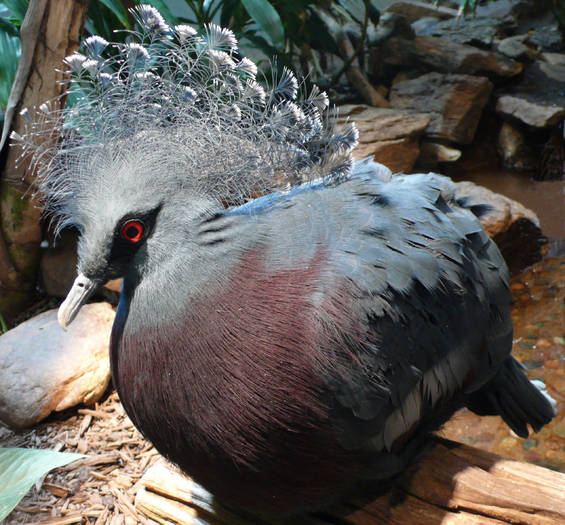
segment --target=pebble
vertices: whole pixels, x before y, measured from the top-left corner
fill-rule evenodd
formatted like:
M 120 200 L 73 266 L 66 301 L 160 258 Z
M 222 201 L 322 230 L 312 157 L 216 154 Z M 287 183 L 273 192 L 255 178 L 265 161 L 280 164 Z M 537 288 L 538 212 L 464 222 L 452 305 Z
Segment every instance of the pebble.
M 523 440 L 522 446 L 524 449 L 524 450 L 528 451 L 538 445 L 538 441 L 535 439 L 528 439 L 524 441 Z
M 560 364 L 559 360 L 552 359 L 554 360 L 549 360 L 544 363 L 547 368 L 555 369 L 559 368 Z

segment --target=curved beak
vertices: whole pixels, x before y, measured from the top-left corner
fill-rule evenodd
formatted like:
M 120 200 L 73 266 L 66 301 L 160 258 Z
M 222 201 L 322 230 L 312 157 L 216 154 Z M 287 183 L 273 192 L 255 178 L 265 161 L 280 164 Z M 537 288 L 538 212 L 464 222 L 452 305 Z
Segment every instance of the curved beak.
M 75 280 L 71 289 L 66 298 L 60 306 L 58 312 L 58 321 L 63 330 L 66 330 L 67 326 L 73 321 L 82 306 L 99 285 L 98 282 L 85 276 L 84 274 L 79 274 Z

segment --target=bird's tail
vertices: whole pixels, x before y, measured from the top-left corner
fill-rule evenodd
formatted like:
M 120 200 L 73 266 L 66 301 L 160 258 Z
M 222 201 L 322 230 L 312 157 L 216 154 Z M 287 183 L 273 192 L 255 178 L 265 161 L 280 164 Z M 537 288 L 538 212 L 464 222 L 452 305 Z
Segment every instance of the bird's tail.
M 529 433 L 527 424 L 531 425 L 534 431 L 538 431 L 556 415 L 556 402 L 547 392 L 544 382 L 540 380 L 529 380 L 523 371 L 524 367 L 510 355 L 503 364 L 495 377 L 477 392 L 470 395 L 466 404 L 469 409 L 481 415 L 500 415 L 507 425 L 520 437 L 528 437 Z

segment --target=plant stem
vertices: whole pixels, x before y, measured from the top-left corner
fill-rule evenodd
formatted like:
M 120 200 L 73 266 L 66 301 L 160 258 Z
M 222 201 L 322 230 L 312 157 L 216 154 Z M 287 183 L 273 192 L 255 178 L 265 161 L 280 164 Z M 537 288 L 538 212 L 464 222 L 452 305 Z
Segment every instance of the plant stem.
M 347 70 L 354 60 L 358 55 L 362 49 L 366 39 L 369 17 L 369 12 L 371 3 L 370 0 L 363 0 L 365 8 L 365 14 L 363 23 L 361 36 L 359 41 L 354 51 L 348 58 L 344 63 L 341 69 L 334 75 L 326 89 L 332 88 L 337 82 L 343 73 Z

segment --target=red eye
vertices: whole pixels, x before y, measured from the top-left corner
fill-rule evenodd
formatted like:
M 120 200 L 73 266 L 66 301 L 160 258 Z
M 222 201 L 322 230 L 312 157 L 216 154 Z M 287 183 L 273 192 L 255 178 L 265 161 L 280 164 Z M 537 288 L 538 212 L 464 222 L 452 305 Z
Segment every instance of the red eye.
M 127 221 L 122 227 L 121 232 L 122 238 L 132 243 L 137 243 L 142 239 L 144 232 L 144 225 L 140 221 L 134 220 Z

